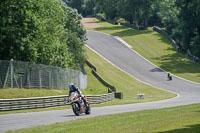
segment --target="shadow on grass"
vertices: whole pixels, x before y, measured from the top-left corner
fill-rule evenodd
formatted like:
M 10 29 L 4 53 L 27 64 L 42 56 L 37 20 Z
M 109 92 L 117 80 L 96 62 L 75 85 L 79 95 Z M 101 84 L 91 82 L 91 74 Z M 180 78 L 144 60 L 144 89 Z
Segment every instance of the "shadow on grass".
M 96 24 L 97 22 L 90 21 L 88 22 L 84 22 L 87 24 Z
M 199 73 L 200 71 L 200 64 L 192 61 L 187 58 L 187 56 L 180 53 L 173 53 L 175 54 L 170 54 L 155 58 L 153 58 L 151 59 L 157 60 L 160 65 L 161 63 L 160 67 L 165 70 L 173 73 Z M 173 50 L 173 48 L 169 48 L 168 50 Z
M 158 133 L 200 133 L 200 124 L 195 124 L 197 125 L 188 125 L 184 128 L 176 129 L 168 131 L 160 132 Z
M 128 27 L 122 26 L 114 26 L 110 27 L 100 27 L 95 29 L 98 31 L 114 31 L 116 30 L 120 32 L 116 32 L 110 35 L 123 37 L 132 36 L 138 35 L 151 33 L 154 31 L 150 30 L 136 30 Z
M 112 26 L 114 25 L 107 27 L 102 27 L 94 28 L 99 31 L 112 30 L 110 31 L 115 30 L 123 30 L 130 29 L 130 28 L 123 26 Z
M 158 37 L 160 39 L 157 39 L 167 44 L 172 45 L 168 39 L 169 38 L 167 38 L 163 35 L 156 32 L 155 31 L 153 35 Z M 173 50 L 174 50 L 174 49 L 173 48 Z

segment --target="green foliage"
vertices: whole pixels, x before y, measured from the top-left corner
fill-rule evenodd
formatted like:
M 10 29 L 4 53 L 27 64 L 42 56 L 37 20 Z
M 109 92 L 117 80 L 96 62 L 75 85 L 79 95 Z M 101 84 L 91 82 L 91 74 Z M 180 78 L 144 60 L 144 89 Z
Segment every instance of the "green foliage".
M 128 22 L 123 18 L 115 18 L 115 21 L 119 23 L 124 22 Z
M 187 49 L 191 49 L 189 50 L 195 55 L 199 57 L 200 57 L 200 19 L 200 1 L 198 0 L 186 1 L 188 0 L 178 0 L 180 1 L 176 1 L 176 5 L 180 10 L 180 12 L 178 16 L 177 16 L 179 20 L 179 23 L 177 27 L 174 27 L 174 34 L 184 45 Z
M 64 20 L 64 28 L 70 30 L 70 32 L 74 33 L 81 41 L 83 43 L 85 40 L 86 42 L 86 30 L 84 28 L 82 23 L 81 22 L 82 16 L 79 14 L 78 13 L 76 10 L 77 9 L 73 9 L 69 7 L 61 0 L 60 3 L 61 1 L 61 5 L 65 12 L 66 16 Z
M 94 1 L 96 0 L 84 0 L 84 3 L 82 7 L 83 7 L 83 11 L 82 14 L 83 16 L 92 15 L 93 17 L 94 13 L 94 9 L 95 5 Z
M 63 0 L 67 5 L 78 10 L 78 13 L 81 13 L 82 11 L 83 0 Z
M 131 23 L 135 23 L 140 25 L 143 24 L 144 26 L 148 26 L 148 20 L 149 22 L 151 17 L 151 22 L 158 22 L 158 18 L 156 13 L 152 11 L 154 10 L 153 5 L 155 6 L 155 3 L 159 1 L 157 0 L 114 0 L 84 0 L 83 11 L 82 13 L 85 15 L 88 15 L 85 10 L 89 10 L 91 11 L 87 13 L 92 13 L 91 15 L 95 14 L 96 15 L 100 13 L 101 14 L 105 14 L 107 20 L 113 20 L 117 18 L 123 18 L 127 21 Z M 157 19 L 155 20 L 152 19 Z
M 104 13 L 100 13 L 96 14 L 97 17 L 103 19 L 101 20 L 106 20 L 106 14 Z
M 116 17 L 117 13 L 116 15 L 117 11 L 116 7 L 118 0 L 104 0 L 103 5 L 103 10 L 106 15 L 106 19 L 111 20 L 112 20 Z
M 166 30 L 171 33 L 172 33 L 172 29 L 179 23 L 177 16 L 179 13 L 180 9 L 178 9 L 175 5 L 176 0 L 163 0 L 165 1 L 161 1 L 160 4 L 160 9 L 158 13 L 157 13 L 161 19 L 162 22 L 166 28 Z
M 77 12 L 70 8 L 66 7 L 68 10 L 64 10 L 60 4 L 55 0 L 42 0 L 38 1 L 32 0 L 17 0 L 19 1 L 2 0 L 0 3 L 0 28 L 1 26 L 0 35 L 0 55 L 1 59 L 10 60 L 10 59 L 26 61 L 33 63 L 38 63 L 50 65 L 54 65 L 64 67 L 70 67 L 78 69 L 82 66 L 85 58 L 83 53 L 82 46 L 84 40 L 86 40 L 85 33 L 86 33 L 83 27 L 80 22 L 81 16 L 79 16 Z M 73 46 L 79 52 L 75 52 L 71 50 Z
M 185 0 L 165 0 L 161 2 L 160 3 L 160 10 L 158 13 L 167 31 L 170 33 L 178 40 L 183 44 L 186 49 L 190 49 L 190 50 L 192 53 L 193 54 L 199 57 L 200 57 L 200 21 L 199 23 L 200 17 L 200 1 L 196 0 L 189 1 Z

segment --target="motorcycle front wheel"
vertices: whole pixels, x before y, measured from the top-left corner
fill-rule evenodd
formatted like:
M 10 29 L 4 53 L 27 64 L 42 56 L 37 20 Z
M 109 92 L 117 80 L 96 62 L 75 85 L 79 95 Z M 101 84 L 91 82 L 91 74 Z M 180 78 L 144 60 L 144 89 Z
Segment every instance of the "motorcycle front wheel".
M 72 106 L 73 111 L 76 116 L 79 116 L 80 114 L 80 108 L 78 103 L 73 103 Z

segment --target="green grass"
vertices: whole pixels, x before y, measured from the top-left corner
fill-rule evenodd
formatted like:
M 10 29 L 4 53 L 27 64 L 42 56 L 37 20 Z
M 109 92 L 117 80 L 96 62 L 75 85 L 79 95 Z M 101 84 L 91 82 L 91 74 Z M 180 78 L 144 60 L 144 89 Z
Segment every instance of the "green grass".
M 111 34 L 112 35 L 121 37 L 124 40 L 133 47 L 133 49 L 150 61 L 160 67 L 169 72 L 186 79 L 196 82 L 200 83 L 200 63 L 197 63 L 190 60 L 185 54 L 181 54 L 175 51 L 175 50 L 166 37 L 163 36 L 158 33 L 153 31 L 151 27 L 147 30 L 139 30 L 141 31 L 136 30 L 126 27 L 118 25 L 112 25 L 106 22 L 101 22 L 96 19 L 94 19 L 101 27 L 94 29 L 89 29 L 91 30 L 95 30 Z
M 14 131 L 14 133 L 46 133 L 48 130 L 48 133 L 58 133 L 62 132 L 77 133 L 81 133 L 79 132 L 86 133 L 123 133 L 148 132 L 171 133 L 200 133 L 200 104 L 196 104 L 192 105 L 184 106 L 169 108 L 153 110 L 148 110 L 126 113 L 118 114 L 106 116 L 102 116 L 88 119 L 83 119 L 61 123 L 58 123 L 46 126 L 41 126 L 33 128 Z M 10 133 L 12 132 L 7 132 Z
M 50 96 L 63 95 L 68 95 L 68 91 L 67 90 L 63 90 L 47 89 L 30 89 L 14 88 L 8 88 L 6 89 L 0 89 L 0 99 L 5 99 L 20 98 L 38 97 Z

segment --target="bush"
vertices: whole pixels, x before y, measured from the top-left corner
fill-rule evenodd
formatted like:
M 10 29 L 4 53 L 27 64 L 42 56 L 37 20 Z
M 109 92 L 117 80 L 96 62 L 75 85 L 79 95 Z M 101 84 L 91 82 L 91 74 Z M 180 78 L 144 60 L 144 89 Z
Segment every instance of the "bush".
M 98 13 L 100 14 L 96 14 L 96 17 L 102 21 L 105 21 L 106 19 L 106 14 L 104 13 Z
M 115 21 L 118 23 L 127 23 L 127 21 L 123 18 L 115 18 Z

